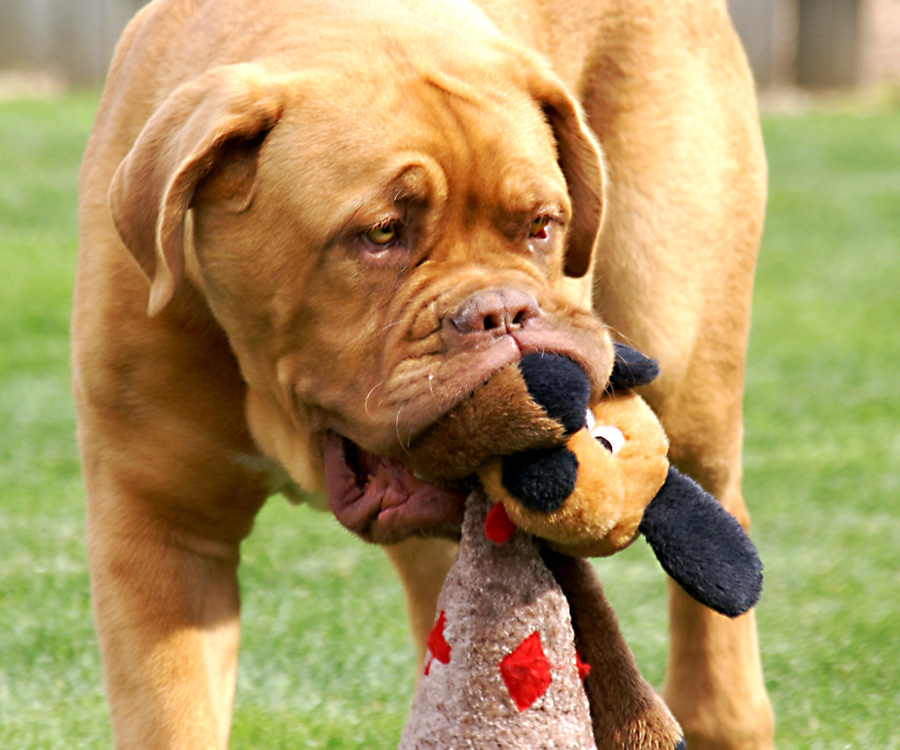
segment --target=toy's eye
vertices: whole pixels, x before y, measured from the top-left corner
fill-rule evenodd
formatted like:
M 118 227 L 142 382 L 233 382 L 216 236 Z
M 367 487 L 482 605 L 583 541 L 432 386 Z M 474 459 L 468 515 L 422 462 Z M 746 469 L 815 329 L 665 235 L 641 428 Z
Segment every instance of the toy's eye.
M 549 216 L 544 215 L 536 218 L 532 221 L 529 227 L 529 237 L 533 239 L 546 239 L 548 236 L 548 229 L 551 219 Z
M 608 450 L 614 455 L 625 445 L 625 438 L 622 432 L 616 427 L 605 425 L 597 425 L 591 428 L 590 434 Z
M 369 242 L 378 247 L 386 247 L 397 241 L 400 233 L 400 222 L 397 220 L 388 220 L 372 227 L 362 234 Z

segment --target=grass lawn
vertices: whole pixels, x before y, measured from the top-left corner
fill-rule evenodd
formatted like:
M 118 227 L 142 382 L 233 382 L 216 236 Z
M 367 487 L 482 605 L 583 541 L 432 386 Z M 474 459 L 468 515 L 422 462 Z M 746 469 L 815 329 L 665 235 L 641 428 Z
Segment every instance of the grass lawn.
M 771 206 L 759 270 L 748 380 L 745 490 L 755 517 L 753 533 L 766 565 L 766 586 L 759 614 L 764 666 L 778 721 L 779 748 L 900 748 L 895 716 L 900 702 L 900 364 L 900 110 L 866 114 L 815 114 L 769 117 L 764 124 L 771 166 Z M 82 503 L 67 359 L 68 312 L 76 242 L 76 172 L 97 100 L 91 95 L 72 95 L 48 101 L 0 101 L 0 256 L 4 277 L 0 299 L 0 698 L 0 748 L 106 748 L 110 741 L 88 599 Z M 350 538 L 328 518 L 274 499 L 266 506 L 245 549 L 241 575 L 245 618 L 232 748 L 395 748 L 411 694 L 413 669 L 400 589 L 381 553 Z M 666 645 L 663 580 L 644 544 L 598 565 L 642 669 L 653 682 L 660 683 Z

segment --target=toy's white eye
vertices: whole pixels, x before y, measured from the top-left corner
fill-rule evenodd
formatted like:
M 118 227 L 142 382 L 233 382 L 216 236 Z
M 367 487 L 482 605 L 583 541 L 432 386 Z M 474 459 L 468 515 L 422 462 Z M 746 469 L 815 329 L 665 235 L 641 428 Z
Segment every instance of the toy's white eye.
M 595 425 L 589 433 L 613 454 L 615 454 L 624 446 L 625 438 L 622 432 L 616 427 L 604 425 Z

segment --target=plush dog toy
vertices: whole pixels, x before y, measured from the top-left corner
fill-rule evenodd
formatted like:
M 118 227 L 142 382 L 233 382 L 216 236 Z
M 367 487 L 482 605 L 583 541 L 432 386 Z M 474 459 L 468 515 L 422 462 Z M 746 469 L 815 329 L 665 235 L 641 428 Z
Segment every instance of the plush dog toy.
M 482 487 L 469 497 L 459 555 L 439 597 L 439 615 L 428 641 L 429 655 L 400 748 L 560 748 L 666 750 L 680 746 L 680 730 L 663 703 L 640 675 L 591 566 L 581 557 L 614 554 L 643 533 L 665 570 L 695 599 L 723 614 L 736 617 L 757 603 L 761 587 L 761 563 L 742 527 L 709 495 L 667 463 L 668 442 L 654 413 L 631 389 L 651 381 L 657 373 L 656 363 L 619 344 L 607 392 L 592 405 L 589 383 L 579 365 L 557 355 L 530 355 L 497 374 L 419 439 L 411 454 L 423 473 L 431 467 L 430 478 L 447 481 L 476 471 Z

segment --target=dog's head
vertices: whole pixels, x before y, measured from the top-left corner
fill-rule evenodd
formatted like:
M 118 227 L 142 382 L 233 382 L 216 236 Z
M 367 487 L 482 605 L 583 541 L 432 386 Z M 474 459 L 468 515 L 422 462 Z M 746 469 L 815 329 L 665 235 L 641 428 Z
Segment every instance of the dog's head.
M 163 101 L 116 172 L 110 191 L 111 214 L 118 233 L 150 281 L 149 314 L 162 314 L 183 283 L 197 286 L 228 336 L 248 386 L 248 415 L 255 438 L 302 485 L 321 475 L 333 509 L 344 523 L 371 540 L 390 542 L 412 532 L 453 530 L 462 511 L 458 495 L 418 480 L 402 466 L 415 437 L 491 375 L 527 353 L 553 350 L 581 363 L 599 397 L 613 362 L 609 336 L 589 312 L 592 254 L 603 214 L 603 174 L 599 150 L 569 94 L 540 62 L 493 42 L 477 44 L 435 36 L 409 45 L 396 36 L 372 39 L 353 55 L 336 56 L 324 68 L 291 72 L 265 64 L 236 64 L 216 68 L 176 89 Z

